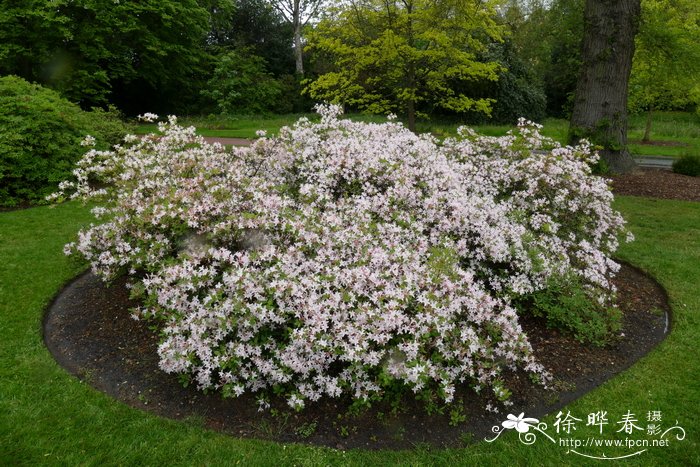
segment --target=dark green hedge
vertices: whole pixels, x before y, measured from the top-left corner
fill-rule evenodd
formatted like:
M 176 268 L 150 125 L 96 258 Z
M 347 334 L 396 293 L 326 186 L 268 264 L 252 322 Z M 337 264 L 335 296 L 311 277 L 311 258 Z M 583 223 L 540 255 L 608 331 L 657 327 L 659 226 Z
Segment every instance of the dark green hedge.
M 672 168 L 673 172 L 685 175 L 692 176 L 700 176 L 700 155 L 685 155 L 673 162 Z
M 69 178 L 74 164 L 85 150 L 79 143 L 88 134 L 95 138 L 98 148 L 104 149 L 118 142 L 129 130 L 115 110 L 105 111 L 98 109 L 88 112 L 82 110 L 76 105 L 61 97 L 57 92 L 26 81 L 16 76 L 0 77 L 0 206 L 5 207 L 41 203 L 47 195 L 54 191 L 60 181 Z

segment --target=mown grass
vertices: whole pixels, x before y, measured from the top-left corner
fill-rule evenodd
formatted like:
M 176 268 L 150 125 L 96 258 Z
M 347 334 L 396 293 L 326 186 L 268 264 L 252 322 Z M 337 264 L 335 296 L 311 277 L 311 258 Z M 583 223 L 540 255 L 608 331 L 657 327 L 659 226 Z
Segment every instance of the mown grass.
M 67 374 L 54 361 L 42 342 L 41 323 L 45 308 L 60 288 L 83 268 L 62 254 L 62 244 L 72 240 L 77 229 L 91 220 L 87 209 L 72 202 L 52 209 L 47 207 L 0 213 L 0 320 L 2 331 L 0 347 L 0 465 L 357 465 L 573 465 L 600 464 L 577 456 L 541 437 L 533 446 L 522 445 L 511 431 L 492 444 L 483 442 L 460 449 L 428 449 L 423 447 L 401 452 L 341 451 L 324 448 L 237 439 L 202 429 L 201 424 L 172 421 L 133 409 L 113 400 Z M 643 465 L 700 465 L 700 434 L 696 426 L 700 410 L 700 361 L 697 357 L 697 345 L 700 328 L 700 203 L 680 202 L 624 197 L 615 202 L 627 219 L 638 240 L 621 248 L 620 256 L 652 273 L 668 290 L 673 310 L 673 332 L 662 344 L 638 364 L 566 408 L 585 422 L 587 412 L 608 411 L 612 426 L 605 433 L 608 438 L 624 439 L 614 421 L 630 409 L 642 422 L 648 410 L 662 411 L 664 428 L 677 421 L 688 432 L 685 441 L 672 441 L 670 447 L 650 449 L 631 461 Z M 625 449 L 602 450 L 608 456 L 630 453 Z M 594 433 L 579 425 L 578 436 Z M 503 415 L 494 417 L 494 425 L 503 420 Z M 551 428 L 554 417 L 545 418 Z
M 641 144 L 646 123 L 646 115 L 642 114 L 630 116 L 630 120 L 628 137 L 630 150 L 634 154 L 671 156 L 676 157 L 688 154 L 700 155 L 700 117 L 697 113 L 685 112 L 654 112 L 653 117 L 650 138 L 652 142 L 663 143 L 672 143 L 672 145 L 649 144 Z
M 271 134 L 277 134 L 281 127 L 290 125 L 303 116 L 313 120 L 318 120 L 318 114 L 286 114 L 284 115 L 260 115 L 220 116 L 214 115 L 207 117 L 179 117 L 178 122 L 184 126 L 195 126 L 201 136 L 209 136 L 239 138 L 257 138 L 256 131 L 264 130 Z M 142 123 L 137 125 L 135 132 L 140 135 L 158 131 L 155 123 Z
M 653 119 L 651 141 L 659 144 L 645 144 L 641 142 L 646 124 L 646 114 L 630 115 L 628 136 L 630 151 L 636 155 L 652 155 L 676 157 L 686 154 L 700 154 L 700 118 L 697 114 L 689 112 L 656 112 Z M 281 127 L 293 124 L 299 118 L 304 116 L 312 120 L 318 120 L 317 114 L 290 114 L 270 116 L 231 116 L 185 117 L 179 120 L 185 126 L 194 125 L 202 136 L 246 138 L 255 138 L 257 130 L 262 129 L 273 135 L 278 133 Z M 431 132 L 439 137 L 456 135 L 456 130 L 462 124 L 437 120 L 417 122 L 417 131 L 421 133 Z M 541 122 L 544 126 L 542 133 L 563 144 L 567 141 L 568 121 L 564 119 L 549 118 Z M 491 136 L 501 136 L 514 127 L 510 125 L 487 125 L 472 125 L 478 132 Z M 358 114 L 350 114 L 346 117 L 357 121 L 382 122 L 387 120 L 381 116 Z M 140 124 L 135 131 L 139 134 L 146 134 L 157 130 L 155 124 Z
M 289 114 L 287 115 L 265 116 L 221 116 L 199 117 L 184 117 L 178 119 L 179 123 L 185 126 L 195 126 L 199 134 L 206 136 L 241 138 L 256 138 L 256 131 L 262 129 L 272 135 L 277 134 L 281 127 L 291 125 L 301 117 L 305 117 L 313 121 L 318 121 L 320 117 L 316 114 Z M 439 137 L 453 136 L 457 134 L 457 128 L 463 124 L 436 120 L 417 122 L 417 133 L 432 133 Z M 568 123 L 561 119 L 547 119 L 545 123 L 544 134 L 562 142 L 566 141 L 566 133 L 568 129 Z M 483 134 L 490 136 L 501 136 L 513 128 L 513 125 L 474 125 L 473 128 Z M 343 117 L 356 121 L 380 123 L 388 121 L 386 117 L 377 115 L 355 114 L 348 114 Z M 158 131 L 155 123 L 143 123 L 136 126 L 136 134 L 145 134 Z
M 270 135 L 276 135 L 283 126 L 290 126 L 303 117 L 315 122 L 320 120 L 319 115 L 314 113 L 306 114 L 264 115 L 219 116 L 215 115 L 204 117 L 184 117 L 177 119 L 182 126 L 195 126 L 199 134 L 203 136 L 238 138 L 245 138 L 252 139 L 257 137 L 256 132 L 263 129 Z M 355 121 L 374 122 L 380 123 L 387 121 L 387 117 L 374 115 L 358 114 L 349 114 L 344 117 Z M 157 131 L 157 125 L 153 123 L 141 123 L 136 126 L 135 133 L 140 134 L 146 134 Z

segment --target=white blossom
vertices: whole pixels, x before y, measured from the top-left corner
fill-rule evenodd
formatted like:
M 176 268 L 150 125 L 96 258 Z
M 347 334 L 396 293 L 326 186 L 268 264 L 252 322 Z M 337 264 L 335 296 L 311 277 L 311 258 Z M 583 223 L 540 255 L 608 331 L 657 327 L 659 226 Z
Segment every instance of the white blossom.
M 622 217 L 611 208 L 612 195 L 604 179 L 592 176 L 588 165 L 597 157 L 588 145 L 564 148 L 538 134 L 539 127 L 524 121 L 519 129 L 502 138 L 484 137 L 462 127 L 458 137 L 439 142 L 430 136 L 417 136 L 396 122 L 373 124 L 339 119 L 340 108 L 320 105 L 321 123 L 302 119 L 273 138 L 260 138 L 248 149 L 206 144 L 193 128 L 179 127 L 174 118 L 160 124 L 163 137 L 128 138 L 112 151 L 89 150 L 77 164 L 74 181 L 61 184 L 62 195 L 104 202 L 92 211 L 106 220 L 82 230 L 66 251 L 76 251 L 106 280 L 127 269 L 146 297 L 135 317 L 158 320 L 163 337 L 158 352 L 163 371 L 189 374 L 200 388 L 224 389 L 234 395 L 282 388 L 289 405 L 300 410 L 308 400 L 349 394 L 362 399 L 383 391 L 383 376 L 405 383 L 415 391 L 441 388 L 446 402 L 453 400 L 455 387 L 465 381 L 476 389 L 490 388 L 496 398 L 505 399 L 508 394 L 499 376 L 504 368 L 521 368 L 546 382 L 546 370 L 537 363 L 511 303 L 546 286 L 550 279 L 574 274 L 587 285 L 592 300 L 611 301 L 611 277 L 617 266 L 610 258 L 624 229 Z

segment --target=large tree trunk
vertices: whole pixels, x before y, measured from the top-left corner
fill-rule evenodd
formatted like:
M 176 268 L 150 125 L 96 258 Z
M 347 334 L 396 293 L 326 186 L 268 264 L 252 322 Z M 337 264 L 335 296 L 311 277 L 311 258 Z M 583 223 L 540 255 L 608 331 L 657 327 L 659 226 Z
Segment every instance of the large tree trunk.
M 583 138 L 587 138 L 597 146 L 601 146 L 600 155 L 613 173 L 624 173 L 634 169 L 636 165 L 627 148 L 627 107 L 628 85 L 634 50 L 634 38 L 637 31 L 640 12 L 640 0 L 586 0 L 582 69 L 577 86 L 569 136 L 570 142 L 575 143 Z

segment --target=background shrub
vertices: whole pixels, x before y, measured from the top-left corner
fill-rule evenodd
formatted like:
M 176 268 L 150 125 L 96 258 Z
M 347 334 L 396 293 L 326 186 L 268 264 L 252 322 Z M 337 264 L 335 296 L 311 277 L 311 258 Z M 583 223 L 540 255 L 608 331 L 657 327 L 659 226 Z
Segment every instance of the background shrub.
M 672 168 L 673 172 L 685 175 L 692 176 L 700 176 L 700 155 L 685 155 L 673 162 Z
M 72 168 L 82 153 L 80 142 L 88 134 L 95 138 L 97 146 L 104 149 L 117 142 L 128 132 L 128 128 L 120 119 L 117 110 L 94 110 L 88 113 L 62 97 L 56 92 L 28 82 L 15 76 L 0 77 L 0 206 L 10 207 L 25 203 L 41 203 L 45 196 L 55 191 L 59 182 L 70 177 Z

